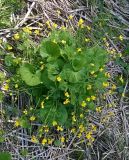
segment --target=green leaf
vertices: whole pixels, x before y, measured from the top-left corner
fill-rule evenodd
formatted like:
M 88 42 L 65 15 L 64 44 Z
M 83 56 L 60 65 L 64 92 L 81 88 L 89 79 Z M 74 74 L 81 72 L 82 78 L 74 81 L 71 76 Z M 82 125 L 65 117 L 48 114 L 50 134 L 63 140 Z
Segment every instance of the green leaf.
M 62 74 L 60 74 L 63 79 L 71 83 L 77 83 L 83 80 L 83 79 L 85 75 L 85 73 L 83 71 L 75 72 L 71 69 L 65 69 L 60 73 Z
M 50 77 L 48 79 L 48 72 L 49 71 L 45 70 L 41 73 L 41 80 L 42 80 L 44 85 L 48 88 L 51 89 L 55 87 L 55 83 L 51 80 L 50 81 Z M 49 75 L 50 76 L 50 72 Z
M 95 110 L 95 104 L 92 102 L 91 101 L 88 105 L 88 109 L 93 110 Z
M 63 106 L 61 106 L 57 108 L 56 112 L 55 119 L 59 124 L 63 125 L 67 120 L 68 116 L 66 108 Z
M 52 104 L 51 105 L 49 104 L 50 105 L 46 104 L 44 108 L 39 110 L 39 112 L 37 113 L 39 117 L 40 120 L 45 124 L 52 124 L 52 120 L 53 121 L 56 110 L 55 106 Z
M 28 121 L 26 117 L 22 117 L 20 120 L 20 123 L 21 127 L 25 128 L 29 128 L 30 126 Z
M 0 152 L 0 160 L 11 160 L 11 156 L 9 152 Z
M 86 59 L 85 61 L 85 56 L 82 54 L 78 55 L 72 60 L 72 65 L 75 71 L 79 71 L 80 70 L 84 67 L 85 67 Z
M 5 138 L 4 137 L 0 137 L 0 143 L 4 142 L 5 140 Z
M 5 55 L 5 65 L 9 67 L 13 65 L 13 57 L 11 55 L 7 55 L 6 57 Z
M 42 109 L 39 109 L 41 110 L 37 113 L 39 116 L 40 120 L 46 124 L 52 125 L 52 123 L 55 119 L 59 124 L 63 125 L 66 121 L 68 117 L 66 108 L 63 106 L 59 106 L 57 107 L 52 104 L 50 105 L 44 105 L 46 106 Z
M 35 72 L 37 73 L 32 73 L 32 66 L 29 64 L 23 64 L 25 65 L 21 66 L 19 70 L 22 80 L 25 81 L 26 84 L 30 86 L 35 86 L 41 83 L 41 78 L 40 80 L 41 76 L 41 72 L 39 71 Z
M 60 50 L 59 45 L 53 42 L 49 41 L 43 41 L 41 46 L 40 49 L 40 53 L 42 57 L 48 57 L 48 55 L 53 56 L 51 57 L 57 58 L 60 54 Z
M 57 63 L 52 62 L 50 63 L 49 63 L 46 65 L 48 74 L 48 78 L 53 81 L 55 81 L 56 77 L 59 73 L 59 68 Z
M 56 145 L 57 147 L 62 145 L 61 141 L 59 140 L 55 140 L 54 143 L 55 147 Z
M 0 92 L 0 104 L 2 102 L 4 97 L 4 94 L 1 90 Z
M 59 32 L 59 35 L 60 41 L 63 40 L 67 41 L 66 42 L 69 46 L 73 44 L 75 44 L 71 42 L 73 42 L 73 38 L 70 34 L 69 32 L 65 31 L 61 32 L 63 31 Z

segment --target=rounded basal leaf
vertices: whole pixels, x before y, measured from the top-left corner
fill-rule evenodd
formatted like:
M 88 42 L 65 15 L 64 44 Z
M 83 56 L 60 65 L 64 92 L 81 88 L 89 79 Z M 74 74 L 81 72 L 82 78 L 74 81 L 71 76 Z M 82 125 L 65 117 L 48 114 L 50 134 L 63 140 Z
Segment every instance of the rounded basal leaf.
M 46 42 L 42 42 L 42 44 L 40 48 L 40 53 L 42 57 L 47 57 L 49 55 L 55 58 L 57 58 L 60 54 L 60 50 L 59 45 L 51 41 L 44 41 Z
M 32 71 L 31 65 L 28 64 L 24 64 L 26 65 L 21 66 L 19 70 L 22 80 L 28 85 L 31 86 L 35 86 L 41 83 L 41 78 L 40 80 L 41 74 L 41 73 L 42 72 L 38 71 L 34 74 Z
M 60 53 L 60 50 L 59 45 L 53 42 L 49 41 L 47 41 L 46 44 L 46 49 L 47 53 L 53 57 L 58 57 Z

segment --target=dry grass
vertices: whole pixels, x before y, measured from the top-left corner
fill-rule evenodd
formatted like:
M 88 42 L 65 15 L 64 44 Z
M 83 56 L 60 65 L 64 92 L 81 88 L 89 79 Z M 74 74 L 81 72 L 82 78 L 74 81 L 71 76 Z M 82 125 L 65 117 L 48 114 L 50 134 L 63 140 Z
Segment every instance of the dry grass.
M 34 159 L 39 160 L 57 160 L 77 159 L 82 160 L 84 159 L 89 160 L 128 160 L 129 158 L 129 120 L 128 116 L 129 112 L 129 98 L 120 96 L 116 92 L 115 94 L 106 96 L 106 100 L 103 102 L 104 108 L 102 114 L 95 114 L 91 113 L 89 116 L 89 121 L 94 124 L 98 127 L 97 132 L 95 136 L 96 139 L 92 147 L 87 146 L 85 142 L 85 138 L 77 140 L 76 137 L 72 137 L 71 133 L 68 130 L 66 134 L 70 135 L 69 136 L 69 142 L 63 147 L 57 147 L 51 146 L 44 148 L 40 145 L 30 143 L 30 136 L 25 129 L 20 128 L 18 129 L 13 129 L 13 126 L 11 122 L 4 122 L 4 120 L 1 116 L 0 126 L 6 131 L 5 137 L 7 141 L 0 145 L 0 151 L 7 150 L 11 152 L 14 160 L 30 160 Z M 44 26 L 39 26 L 38 23 L 44 24 L 48 19 L 52 24 L 56 22 L 59 26 L 64 25 L 68 27 L 72 27 L 76 31 L 76 25 L 79 18 L 81 17 L 86 20 L 86 24 L 92 24 L 92 17 L 97 15 L 98 10 L 97 6 L 93 5 L 89 5 L 89 0 L 81 2 L 81 1 L 60 0 L 56 0 L 46 1 L 40 0 L 32 1 L 34 0 L 29 0 L 26 5 L 28 7 L 22 11 L 21 15 L 12 15 L 12 21 L 16 24 L 14 28 L 9 28 L 0 30 L 0 34 L 5 40 L 10 37 L 12 33 L 27 25 L 33 28 L 40 28 L 41 31 L 43 31 L 43 35 L 47 35 L 47 30 Z M 125 39 L 128 39 L 129 13 L 129 3 L 125 1 L 126 6 L 122 4 L 120 0 L 115 2 L 112 0 L 105 0 L 105 6 L 109 12 L 115 16 L 118 20 L 126 26 L 124 30 L 121 31 Z M 123 72 L 123 67 L 116 65 L 111 61 L 108 65 L 108 69 L 112 76 L 110 80 L 113 84 L 115 75 Z M 114 48 L 120 53 L 122 49 L 111 39 L 108 37 L 109 41 Z M 119 24 L 117 20 L 108 25 L 116 29 L 119 28 Z M 21 150 L 28 150 L 27 158 L 23 158 L 21 155 Z M 124 87 L 124 92 L 127 93 L 129 89 L 128 84 L 128 76 Z M 66 24 L 66 20 L 70 14 L 74 15 L 73 20 Z M 23 103 L 20 96 L 17 103 Z M 114 102 L 113 107 L 106 107 L 113 102 Z M 1 110 L 7 105 L 5 104 L 1 104 Z M 107 120 L 102 123 L 102 121 L 107 115 Z M 4 66 L 1 65 L 1 68 L 5 70 Z M 59 16 L 58 11 L 61 11 Z M 20 114 L 20 107 L 19 112 Z

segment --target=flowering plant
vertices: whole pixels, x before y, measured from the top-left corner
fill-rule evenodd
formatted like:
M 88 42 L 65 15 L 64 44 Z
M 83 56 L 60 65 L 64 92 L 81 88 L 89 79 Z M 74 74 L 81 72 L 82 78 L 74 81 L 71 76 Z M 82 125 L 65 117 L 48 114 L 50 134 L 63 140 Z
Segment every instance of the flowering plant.
M 16 50 L 9 46 L 7 46 L 10 53 L 6 55 L 4 60 L 6 65 L 14 75 L 10 78 L 9 85 L 13 90 L 20 91 L 25 91 L 30 96 L 31 94 L 31 106 L 23 107 L 23 113 L 20 118 L 16 120 L 15 126 L 20 126 L 29 128 L 31 122 L 37 122 L 41 124 L 46 128 L 43 129 L 47 132 L 49 131 L 49 127 L 54 127 L 58 131 L 63 131 L 63 128 L 70 128 L 76 124 L 81 124 L 80 127 L 83 132 L 84 129 L 83 124 L 87 121 L 86 117 L 90 110 L 96 110 L 97 105 L 96 101 L 98 94 L 103 94 L 106 88 L 110 84 L 107 82 L 108 76 L 108 72 L 107 74 L 105 64 L 107 61 L 108 55 L 106 51 L 97 45 L 89 48 L 79 42 L 77 38 L 74 34 L 72 36 L 67 30 L 53 30 L 49 36 L 49 37 L 43 39 L 38 46 L 30 39 L 31 29 L 27 28 L 23 33 L 18 33 L 14 35 L 14 39 L 17 40 Z M 15 55 L 13 52 L 18 51 L 20 54 Z M 41 137 L 40 132 L 41 128 L 39 128 L 39 134 Z

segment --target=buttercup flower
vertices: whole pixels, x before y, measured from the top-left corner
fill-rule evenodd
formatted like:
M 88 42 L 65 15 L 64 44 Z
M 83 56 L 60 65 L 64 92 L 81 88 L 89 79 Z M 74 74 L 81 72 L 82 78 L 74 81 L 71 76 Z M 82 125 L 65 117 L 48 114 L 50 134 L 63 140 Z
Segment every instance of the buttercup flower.
M 47 139 L 45 138 L 43 138 L 41 143 L 43 144 L 41 145 L 45 145 L 47 143 Z
M 20 38 L 19 34 L 17 32 L 15 35 L 14 33 L 14 38 L 15 40 L 19 40 Z
M 63 135 L 60 139 L 61 142 L 64 143 L 65 139 Z
M 59 76 L 55 79 L 59 82 L 62 80 L 60 76 Z
M 30 121 L 33 121 L 37 118 L 35 116 L 31 116 L 30 119 Z
M 38 142 L 37 138 L 33 135 L 31 138 L 31 142 L 36 143 Z

